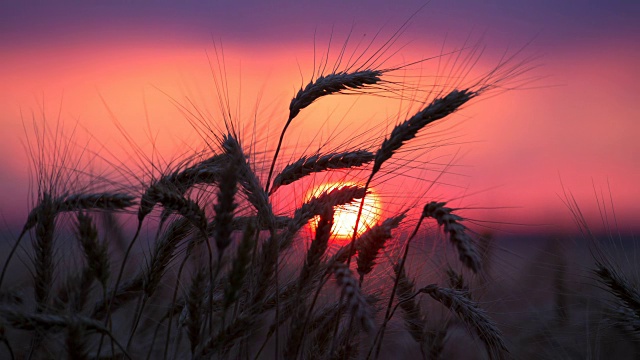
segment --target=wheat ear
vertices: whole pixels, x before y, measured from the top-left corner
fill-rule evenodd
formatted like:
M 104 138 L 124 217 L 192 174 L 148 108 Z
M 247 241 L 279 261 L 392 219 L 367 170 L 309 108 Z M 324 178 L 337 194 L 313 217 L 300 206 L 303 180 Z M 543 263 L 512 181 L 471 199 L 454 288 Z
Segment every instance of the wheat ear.
M 247 157 L 244 153 L 242 147 L 234 136 L 229 134 L 223 137 L 222 146 L 223 150 L 231 159 L 237 170 L 239 182 L 242 187 L 249 202 L 258 212 L 258 216 L 262 218 L 260 222 L 265 221 L 270 227 L 275 223 L 275 219 L 269 198 L 256 175 L 251 166 L 247 161 Z
M 179 171 L 175 171 L 163 177 L 160 181 L 173 185 L 176 191 L 184 195 L 188 189 L 196 185 L 203 184 L 210 185 L 218 182 L 220 178 L 220 174 L 224 166 L 226 158 L 224 155 L 216 154 L 205 160 Z
M 294 215 L 286 228 L 282 237 L 280 246 L 286 248 L 291 242 L 295 234 L 314 217 L 321 214 L 327 207 L 332 208 L 350 203 L 365 196 L 365 191 L 362 186 L 354 185 L 349 185 L 340 187 L 323 192 L 319 195 L 313 197 L 298 208 L 294 213 Z
M 308 325 L 310 339 L 308 342 L 311 348 L 302 353 L 304 359 L 325 359 L 324 355 L 330 346 L 332 331 L 339 319 L 340 311 L 338 311 L 340 304 L 335 303 L 325 307 L 320 313 L 310 320 Z
M 636 288 L 631 285 L 627 279 L 612 266 L 607 266 L 598 260 L 596 263 L 596 268 L 594 271 L 604 285 L 608 287 L 609 291 L 628 309 L 634 313 L 636 317 L 640 318 L 640 293 Z
M 34 263 L 35 267 L 34 280 L 35 298 L 37 305 L 37 312 L 45 310 L 51 289 L 54 269 L 53 252 L 53 246 L 55 227 L 56 207 L 53 200 L 50 195 L 44 194 L 39 207 L 38 220 L 36 226 L 36 240 L 34 244 L 35 252 L 35 256 Z
M 376 263 L 376 259 L 380 250 L 384 248 L 386 241 L 392 238 L 391 231 L 399 226 L 401 222 L 404 218 L 406 214 L 402 214 L 397 216 L 387 219 L 380 224 L 374 226 L 369 229 L 358 238 L 356 242 L 356 249 L 358 253 L 357 260 L 357 270 L 360 276 L 360 284 L 362 284 L 365 275 L 371 272 Z
M 206 282 L 206 275 L 205 271 L 197 271 L 192 279 L 191 285 L 189 291 L 187 303 L 188 318 L 187 319 L 187 333 L 190 343 L 192 355 L 194 354 L 196 348 L 199 344 L 201 339 L 202 323 L 201 319 L 202 317 L 202 307 L 205 295 L 204 286 Z
M 142 223 L 146 216 L 150 214 L 156 204 L 161 204 L 163 208 L 179 214 L 188 220 L 204 236 L 206 236 L 208 222 L 204 210 L 194 201 L 183 196 L 167 185 L 163 182 L 156 182 L 149 186 L 141 197 L 138 213 L 138 225 L 134 236 L 127 248 L 123 257 L 114 287 L 114 297 L 116 294 L 130 253 L 140 233 Z M 111 314 L 110 309 L 111 304 L 115 299 L 113 296 L 107 307 L 105 322 L 108 322 Z M 127 348 L 130 346 L 135 331 L 135 327 L 132 331 L 128 341 Z M 211 265 L 212 252 L 207 241 L 207 243 L 210 260 Z M 138 322 L 140 314 L 138 312 L 138 319 L 133 321 Z
M 403 316 L 405 327 L 413 339 L 417 342 L 424 357 L 425 330 L 426 322 L 423 317 L 420 305 L 414 298 L 415 288 L 414 282 L 408 278 L 404 267 L 397 264 L 394 268 L 395 273 L 398 278 L 398 303 L 403 311 Z
M 19 236 L 12 248 L 4 264 L 0 277 L 0 288 L 1 288 L 8 266 L 26 232 L 38 224 L 41 216 L 48 214 L 54 219 L 59 212 L 65 212 L 85 210 L 120 210 L 131 206 L 135 203 L 133 197 L 126 194 L 118 193 L 107 193 L 63 195 L 53 199 L 51 195 L 47 193 L 43 193 L 39 203 L 30 212 Z M 47 206 L 50 210 L 42 209 Z
M 95 277 L 100 283 L 106 292 L 107 282 L 110 275 L 110 262 L 108 256 L 108 246 L 106 242 L 102 243 L 98 240 L 98 233 L 95 225 L 91 217 L 82 211 L 77 214 L 77 237 L 82 247 L 87 262 L 87 266 Z
M 365 184 L 365 192 L 373 178 L 381 168 L 384 162 L 390 159 L 395 152 L 402 147 L 404 143 L 414 138 L 421 129 L 434 122 L 444 118 L 457 110 L 468 101 L 479 93 L 467 89 L 465 90 L 454 90 L 442 98 L 436 98 L 426 107 L 408 119 L 394 127 L 389 137 L 384 140 L 376 154 L 372 171 Z M 355 223 L 349 254 L 354 253 L 357 232 L 365 200 L 364 197 L 361 201 Z M 395 284 L 387 311 L 390 311 L 391 303 L 395 294 Z M 350 264 L 351 257 L 348 257 L 347 264 Z
M 129 194 L 104 192 L 106 193 L 75 194 L 68 196 L 60 204 L 59 211 L 97 210 L 121 210 L 133 206 L 135 203 L 135 198 Z
M 79 312 L 85 306 L 94 279 L 98 280 L 102 287 L 103 295 L 106 295 L 107 282 L 110 275 L 110 264 L 108 256 L 108 247 L 106 243 L 100 243 L 98 239 L 98 233 L 95 225 L 91 217 L 84 210 L 80 210 L 77 214 L 76 237 L 83 251 L 87 265 L 81 271 L 80 276 L 76 273 L 71 274 L 62 288 L 58 291 L 58 295 L 55 301 L 57 307 L 61 308 L 69 303 L 72 311 Z
M 267 193 L 267 189 L 262 187 L 259 180 L 256 175 L 251 166 L 247 161 L 247 157 L 237 139 L 232 134 L 228 134 L 223 137 L 222 148 L 226 154 L 232 158 L 237 164 L 239 181 L 249 202 L 257 210 L 260 223 L 264 222 L 267 226 L 271 239 L 276 239 L 276 221 L 273 213 L 272 206 Z M 272 273 L 274 275 L 276 294 L 276 323 L 279 323 L 280 316 L 279 295 L 279 257 L 277 243 L 273 241 L 267 241 L 266 246 L 262 246 L 262 257 L 268 259 L 269 268 L 265 271 L 265 275 L 270 281 Z M 279 338 L 278 334 L 279 328 L 276 328 L 276 358 L 279 348 L 278 344 Z M 259 284 L 259 289 L 264 289 L 265 284 Z M 262 290 L 258 290 L 259 295 L 263 295 Z
M 395 308 L 399 306 L 403 311 L 403 317 L 406 329 L 419 346 L 421 353 L 423 359 L 440 359 L 444 347 L 444 343 L 448 330 L 448 326 L 437 329 L 431 329 L 427 328 L 427 322 L 422 313 L 420 305 L 415 299 L 417 293 L 415 293 L 415 285 L 413 281 L 407 277 L 405 269 L 398 264 L 394 268 L 398 280 L 398 303 Z
M 234 200 L 237 191 L 238 173 L 236 160 L 244 161 L 244 158 L 232 152 L 240 159 L 236 159 L 232 156 L 228 156 L 228 164 L 226 164 L 221 174 L 217 196 L 217 201 L 214 206 L 215 214 L 214 218 L 216 224 L 213 233 L 218 252 L 218 269 L 221 263 L 224 251 L 230 243 L 233 230 L 233 222 L 234 212 L 237 206 Z
M 237 250 L 236 257 L 232 264 L 232 268 L 229 272 L 228 279 L 228 284 L 225 288 L 224 306 L 226 311 L 237 299 L 239 292 L 243 287 L 248 270 L 251 263 L 252 253 L 255 246 L 255 237 L 256 231 L 253 225 L 249 223 L 244 232 L 243 237 Z
M 265 189 L 268 192 L 275 164 L 287 129 L 294 118 L 298 115 L 300 111 L 308 106 L 321 97 L 350 90 L 354 91 L 374 85 L 381 81 L 380 77 L 384 71 L 378 70 L 370 70 L 366 69 L 349 73 L 345 72 L 339 72 L 320 77 L 315 80 L 310 82 L 303 90 L 302 87 L 291 101 L 289 107 L 289 116 L 281 133 L 270 168 Z
M 286 166 L 274 179 L 270 190 L 270 194 L 274 192 L 280 187 L 284 185 L 288 185 L 311 174 L 329 170 L 348 169 L 361 166 L 374 160 L 375 154 L 365 150 L 356 150 L 336 153 L 331 153 L 322 155 L 318 154 L 310 156 L 304 156 L 298 160 Z
M 181 170 L 176 170 L 160 178 L 157 182 L 174 190 L 176 193 L 184 196 L 190 188 L 201 184 L 208 185 L 214 184 L 219 182 L 222 170 L 226 159 L 225 155 L 217 154 L 205 160 Z M 164 223 L 172 211 L 164 208 L 161 217 L 160 226 Z
M 333 207 L 327 206 L 321 213 L 317 224 L 315 236 L 311 243 L 297 283 L 298 292 L 297 299 L 292 310 L 293 316 L 290 325 L 289 337 L 286 343 L 285 357 L 296 358 L 303 341 L 307 325 L 304 319 L 307 311 L 306 302 L 306 297 L 309 291 L 317 281 L 313 278 L 317 275 L 317 270 L 320 264 L 321 259 L 327 248 L 333 224 L 334 211 Z
M 312 104 L 316 100 L 324 96 L 343 92 L 347 90 L 357 90 L 365 87 L 374 85 L 381 81 L 382 70 L 362 70 L 349 73 L 345 72 L 339 72 L 319 77 L 314 81 L 309 82 L 303 90 L 302 87 L 291 101 L 289 107 L 290 112 L 289 119 L 295 118 L 301 110 Z
M 156 243 L 155 248 L 148 267 L 143 275 L 143 284 L 142 289 L 147 297 L 151 297 L 157 288 L 167 268 L 169 263 L 173 258 L 176 250 L 180 242 L 184 240 L 190 234 L 192 227 L 191 222 L 185 218 L 179 218 L 171 224 Z
M 424 208 L 422 216 L 436 219 L 438 224 L 444 228 L 444 232 L 448 234 L 451 242 L 457 249 L 459 254 L 459 258 L 463 264 L 476 273 L 480 270 L 481 266 L 480 256 L 473 242 L 466 232 L 466 227 L 460 223 L 464 218 L 452 213 L 453 209 L 444 206 L 447 204 L 443 202 L 429 202 Z
M 464 291 L 445 288 L 432 284 L 417 290 L 421 293 L 426 293 L 446 307 L 457 314 L 460 319 L 468 326 L 474 330 L 483 342 L 491 359 L 502 359 L 504 353 L 508 353 L 502 334 L 495 324 L 489 317 L 484 310 L 479 307 L 475 302 L 470 299 L 468 292 Z
M 142 292 L 150 296 L 154 293 L 162 278 L 169 263 L 173 258 L 176 249 L 180 242 L 192 233 L 193 227 L 190 221 L 185 218 L 179 218 L 168 227 L 157 242 L 151 259 L 146 269 L 145 269 L 124 284 L 111 290 L 108 297 L 114 301 L 109 310 L 114 311 L 124 304 L 136 297 L 138 293 Z M 108 302 L 100 301 L 94 306 L 93 317 L 98 318 L 104 316 L 106 311 L 109 306 Z M 186 252 L 190 252 L 197 241 L 190 241 Z
M 454 90 L 443 97 L 434 99 L 429 105 L 422 110 L 403 122 L 395 126 L 389 137 L 384 140 L 376 155 L 371 177 L 379 171 L 383 163 L 392 157 L 393 154 L 406 142 L 414 138 L 421 129 L 430 124 L 436 121 L 444 118 L 454 112 L 471 99 L 478 93 L 467 89 L 465 90 Z
M 335 264 L 333 271 L 338 286 L 342 289 L 341 298 L 346 302 L 350 315 L 357 319 L 365 331 L 370 332 L 374 327 L 374 322 L 369 305 L 365 297 L 361 291 L 357 281 L 354 277 L 350 269 L 343 264 Z
M 54 199 L 48 194 L 44 194 L 43 197 L 49 197 L 57 215 L 58 212 L 69 212 L 87 210 L 121 210 L 135 205 L 135 197 L 124 193 L 119 193 L 106 192 L 102 193 L 83 193 L 65 194 Z M 46 205 L 42 201 L 32 209 L 28 215 L 27 220 L 22 231 L 23 233 L 34 227 L 37 223 L 42 210 L 41 207 Z
M 272 236 L 263 243 L 261 247 L 258 271 L 257 272 L 258 278 L 257 282 L 258 286 L 253 296 L 255 300 L 262 299 L 267 288 L 272 278 L 275 269 L 277 253 L 289 247 L 298 231 L 314 217 L 321 214 L 322 211 L 328 207 L 333 207 L 350 203 L 356 199 L 363 197 L 365 193 L 362 187 L 353 185 L 332 189 L 310 199 L 298 208 L 284 230 L 276 236 Z
M 156 182 L 149 187 L 144 193 L 141 198 L 138 213 L 138 226 L 135 234 L 128 246 L 123 257 L 122 262 L 114 287 L 114 297 L 117 293 L 124 269 L 130 253 L 139 235 L 143 220 L 152 211 L 156 204 L 160 203 L 164 208 L 177 213 L 188 220 L 196 228 L 206 235 L 207 227 L 207 219 L 204 210 L 194 201 L 184 197 L 162 183 Z M 112 301 L 116 299 L 112 298 Z
M 382 345 L 382 341 L 385 335 L 386 327 L 392 316 L 392 308 L 396 293 L 398 290 L 400 280 L 400 276 L 395 276 L 394 284 L 390 294 L 382 324 L 379 329 L 374 339 L 367 356 L 368 360 L 373 353 L 376 359 L 379 356 Z M 425 217 L 421 216 L 413 231 L 407 240 L 406 244 L 404 246 L 403 254 L 397 266 L 400 269 L 404 269 L 407 260 L 410 244 L 418 232 L 424 218 Z M 350 250 L 348 254 L 352 254 L 355 247 L 355 240 L 350 243 Z M 349 256 L 347 259 L 347 263 L 350 258 Z M 362 208 L 362 203 L 360 209 Z
M 136 310 L 129 339 L 127 343 L 127 349 L 128 349 L 135 334 L 146 305 L 149 299 L 155 292 L 169 264 L 173 257 L 178 244 L 188 236 L 192 228 L 191 223 L 187 218 L 180 218 L 171 224 L 160 239 L 156 242 L 155 249 L 148 267 L 145 272 L 141 275 L 142 281 L 142 299 L 139 299 L 139 305 Z
M 335 264 L 333 267 L 333 273 L 336 279 L 336 283 L 342 289 L 339 304 L 345 303 L 350 319 L 348 327 L 339 333 L 339 323 L 336 323 L 333 332 L 333 336 L 330 354 L 337 354 L 342 348 L 345 342 L 349 343 L 352 336 L 353 319 L 357 320 L 361 328 L 368 332 L 372 331 L 374 324 L 373 315 L 364 295 L 357 281 L 348 266 L 344 264 Z
M 17 329 L 28 330 L 44 330 L 66 328 L 73 324 L 82 326 L 87 330 L 94 331 L 108 336 L 119 347 L 123 354 L 128 359 L 132 359 L 122 346 L 109 330 L 99 321 L 89 318 L 77 315 L 59 315 L 43 313 L 33 314 L 29 314 L 22 312 L 10 307 L 0 306 L 0 315 L 13 327 Z
M 363 188 L 359 186 L 346 186 L 332 189 L 310 199 L 296 210 L 291 220 L 281 234 L 277 236 L 272 236 L 262 244 L 257 283 L 259 285 L 253 295 L 254 301 L 262 299 L 275 270 L 277 253 L 289 247 L 299 229 L 310 221 L 313 217 L 321 214 L 325 209 L 350 203 L 359 198 L 363 197 L 365 193 Z M 330 274 L 330 268 L 328 268 L 327 274 Z

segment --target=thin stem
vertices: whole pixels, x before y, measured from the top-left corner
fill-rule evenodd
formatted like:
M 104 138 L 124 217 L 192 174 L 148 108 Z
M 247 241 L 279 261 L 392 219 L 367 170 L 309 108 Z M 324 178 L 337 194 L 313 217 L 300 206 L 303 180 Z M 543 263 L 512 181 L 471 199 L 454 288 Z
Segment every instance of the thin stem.
M 400 277 L 396 275 L 394 283 L 387 307 L 383 323 L 381 327 L 376 335 L 374 342 L 367 356 L 367 359 L 370 359 L 374 345 L 376 349 L 375 352 L 375 358 L 377 359 L 379 355 L 384 334 L 386 327 L 391 318 L 392 314 L 391 312 Z M 425 217 L 421 216 L 414 230 L 411 235 L 407 241 L 401 262 L 398 265 L 400 269 L 404 268 L 408 254 L 409 246 L 412 240 L 417 233 L 424 218 Z
M 138 237 L 141 230 L 142 220 L 139 220 L 138 226 L 135 234 L 132 240 L 126 250 L 124 256 L 114 287 L 113 294 L 109 302 L 108 302 L 105 314 L 106 314 L 105 325 L 106 326 L 110 324 L 111 312 L 110 310 L 113 303 L 118 292 L 118 288 L 122 277 L 127 260 L 136 240 Z M 104 338 L 104 334 L 102 334 L 100 342 L 97 353 L 99 357 L 101 350 Z M 112 343 L 113 346 L 113 340 Z
M 26 232 L 26 228 L 22 230 L 22 231 L 16 242 L 12 248 L 5 262 L 3 267 L 2 272 L 0 275 L 0 287 L 1 289 L 2 285 L 9 263 L 18 247 L 23 237 Z
M 266 184 L 265 185 L 265 193 L 269 194 L 270 183 L 271 185 L 271 180 L 276 161 L 280 151 L 285 133 L 293 118 L 289 118 L 286 123 L 281 133 L 279 140 L 270 168 Z

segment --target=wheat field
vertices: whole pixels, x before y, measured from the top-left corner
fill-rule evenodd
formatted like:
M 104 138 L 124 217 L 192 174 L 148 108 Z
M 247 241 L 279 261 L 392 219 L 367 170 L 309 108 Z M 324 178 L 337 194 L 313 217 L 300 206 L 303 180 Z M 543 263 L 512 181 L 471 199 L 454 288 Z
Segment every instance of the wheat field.
M 199 132 L 205 146 L 165 165 L 151 162 L 136 169 L 122 169 L 122 164 L 114 164 L 116 177 L 94 176 L 76 161 L 71 143 L 57 135 L 54 125 L 37 127 L 29 147 L 33 180 L 33 201 L 20 233 L 10 240 L 0 276 L 0 357 L 15 359 L 207 359 L 366 359 L 421 358 L 425 359 L 588 358 L 614 354 L 616 358 L 634 358 L 638 354 L 640 327 L 640 294 L 632 272 L 621 268 L 585 223 L 570 192 L 564 198 L 592 252 L 580 262 L 559 244 L 542 250 L 520 283 L 502 283 L 509 266 L 491 235 L 472 230 L 463 211 L 442 198 L 428 198 L 427 188 L 439 177 L 423 182 L 425 189 L 408 188 L 387 196 L 415 198 L 400 202 L 396 213 L 378 211 L 372 184 L 424 165 L 412 157 L 414 141 L 484 97 L 495 96 L 526 83 L 531 61 L 519 52 L 503 57 L 492 70 L 477 77 L 468 74 L 481 54 L 477 45 L 434 56 L 449 61 L 436 84 L 421 83 L 403 72 L 428 59 L 420 59 L 390 66 L 385 56 L 394 49 L 385 45 L 350 56 L 342 50 L 335 59 L 321 61 L 290 101 L 288 109 L 279 109 L 279 137 L 273 137 L 267 150 L 259 150 L 265 140 L 231 115 L 222 73 L 219 100 L 228 115 L 213 124 L 192 109 L 185 120 Z M 393 126 L 380 137 L 373 134 L 317 151 L 306 149 L 294 156 L 283 145 L 289 126 L 327 98 L 345 99 L 344 94 L 390 98 L 410 103 L 411 113 L 399 113 Z M 421 258 L 435 238 L 445 240 L 428 255 L 444 259 L 438 268 Z M 542 296 L 545 308 L 523 309 L 516 304 L 530 296 Z M 349 206 L 353 220 L 340 229 L 336 224 Z M 332 186 L 314 187 L 327 178 L 340 179 Z M 549 287 L 543 296 L 533 287 Z M 426 197 L 415 197 L 413 193 L 424 192 Z

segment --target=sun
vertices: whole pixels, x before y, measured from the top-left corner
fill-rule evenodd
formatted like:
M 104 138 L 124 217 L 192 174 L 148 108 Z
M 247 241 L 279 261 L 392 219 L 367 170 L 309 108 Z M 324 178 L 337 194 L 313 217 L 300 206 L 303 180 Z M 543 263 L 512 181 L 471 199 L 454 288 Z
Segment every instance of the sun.
M 352 237 L 357 217 L 361 199 L 357 200 L 345 205 L 337 206 L 334 209 L 334 223 L 331 230 L 332 236 L 338 240 L 346 241 Z M 361 217 L 358 226 L 358 234 L 361 234 L 369 228 L 373 226 L 379 221 L 381 214 L 381 205 L 380 200 L 374 189 L 369 188 L 363 206 Z M 353 186 L 358 184 L 340 182 L 342 183 L 334 183 L 324 184 L 316 187 L 306 195 L 306 200 L 317 194 L 346 186 Z M 311 228 L 315 231 L 316 224 L 319 219 L 316 217 L 310 221 Z

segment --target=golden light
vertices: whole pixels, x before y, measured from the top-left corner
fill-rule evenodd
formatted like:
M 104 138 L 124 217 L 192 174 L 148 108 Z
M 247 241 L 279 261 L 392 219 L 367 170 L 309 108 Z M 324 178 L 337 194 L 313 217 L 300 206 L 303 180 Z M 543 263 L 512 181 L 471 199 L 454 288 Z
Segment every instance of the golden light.
M 358 199 L 348 204 L 334 207 L 334 222 L 331 232 L 334 238 L 341 240 L 346 241 L 352 237 L 355 226 L 361 199 Z M 362 212 L 358 226 L 358 234 L 360 234 L 376 224 L 379 220 L 381 215 L 381 206 L 379 198 L 373 189 L 369 188 L 363 206 Z M 315 188 L 306 195 L 306 200 L 323 192 L 347 186 L 357 185 L 355 183 L 340 183 L 324 184 Z M 314 231 L 320 217 L 317 217 L 311 220 L 311 226 Z

